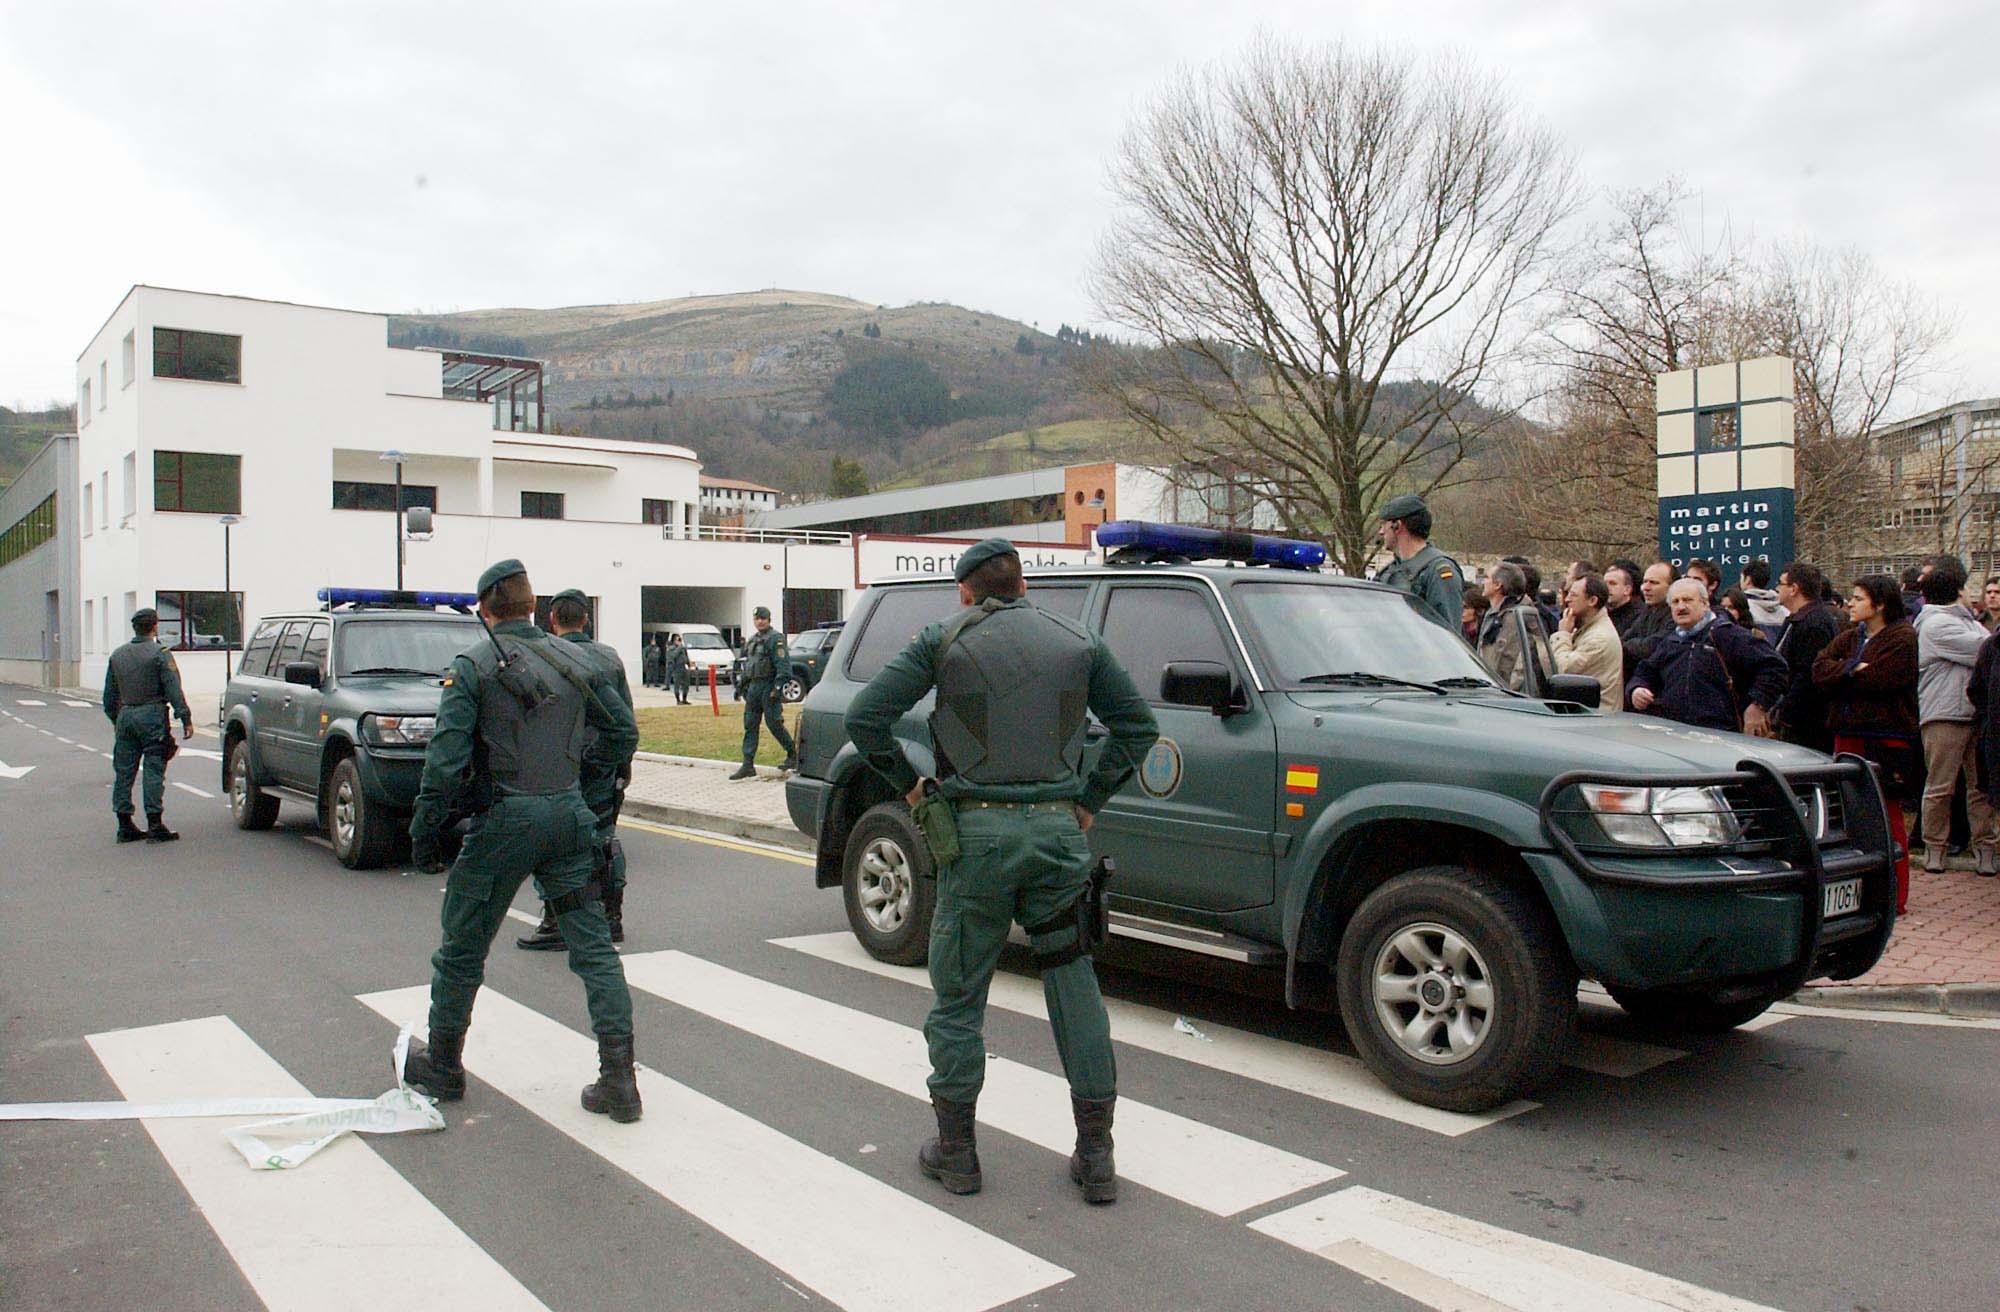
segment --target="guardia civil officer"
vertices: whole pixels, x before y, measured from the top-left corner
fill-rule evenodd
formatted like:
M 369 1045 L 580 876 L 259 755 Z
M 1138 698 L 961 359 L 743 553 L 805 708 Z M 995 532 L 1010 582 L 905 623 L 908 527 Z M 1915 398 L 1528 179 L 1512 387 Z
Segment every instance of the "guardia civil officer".
M 622 911 L 627 863 L 615 829 L 631 767 L 631 752 L 618 753 L 606 748 L 604 735 L 588 728 L 581 781 L 583 796 L 596 818 L 600 884 L 605 914 L 613 943 L 624 942 Z M 571 588 L 554 596 L 549 611 L 551 633 L 576 645 L 598 668 L 598 695 L 618 698 L 630 711 L 634 705 L 626 670 L 615 648 L 592 640 L 585 630 L 590 618 L 587 598 L 581 590 Z M 555 950 L 566 945 L 553 913 L 545 906 L 543 919 L 531 934 L 517 939 L 517 947 L 532 950 Z
M 1030 603 L 1015 546 L 993 537 L 963 553 L 955 570 L 963 612 L 948 623 L 929 625 L 854 699 L 846 719 L 852 741 L 867 761 L 916 806 L 932 781 L 921 779 L 892 733 L 898 718 L 935 687 L 938 700 L 931 726 L 940 771 L 934 786 L 955 812 L 961 855 L 939 872 L 928 962 L 936 1000 L 924 1026 L 933 1069 L 929 1082 L 939 1134 L 919 1151 L 919 1169 L 954 1193 L 976 1193 L 982 1182 L 975 1141 L 975 1107 L 984 1077 L 983 1018 L 989 983 L 1013 922 L 1024 925 L 1041 972 L 1051 1024 L 1072 1095 L 1078 1142 L 1069 1173 L 1090 1203 L 1109 1203 L 1117 1197 L 1111 1136 L 1117 1078 L 1106 1016 L 1077 907 L 1090 882 L 1091 854 L 1085 835 L 1098 808 L 1129 779 L 1159 736 L 1154 716 L 1108 647 L 1079 624 Z M 1110 732 L 1104 751 L 1087 777 L 1082 771 L 1088 707 Z
M 1457 562 L 1427 542 L 1432 525 L 1432 514 L 1422 497 L 1405 493 L 1383 504 L 1378 539 L 1394 558 L 1376 574 L 1375 581 L 1399 588 L 1416 599 L 1418 612 L 1451 631 L 1458 632 L 1463 608 L 1463 577 Z
M 639 1119 L 642 1109 L 634 1069 L 631 999 L 597 894 L 597 821 L 578 786 L 600 790 L 615 761 L 629 759 L 638 739 L 632 713 L 619 698 L 598 693 L 596 666 L 572 644 L 552 639 L 530 623 L 536 593 L 518 559 L 491 565 L 478 580 L 479 612 L 492 634 L 455 658 L 446 676 L 411 824 L 412 859 L 421 869 L 441 869 L 440 834 L 457 802 L 480 807 L 448 876 L 442 911 L 442 944 L 434 956 L 428 1046 L 411 1049 L 402 1075 L 406 1082 L 446 1102 L 464 1096 L 462 1050 L 487 954 L 519 885 L 531 872 L 569 947 L 569 965 L 583 982 L 600 1058 L 600 1078 L 582 1091 L 582 1107 L 626 1123 Z M 596 730 L 598 750 L 586 757 L 587 728 Z
M 752 612 L 756 632 L 745 642 L 741 693 L 745 707 L 741 767 L 729 776 L 732 781 L 756 777 L 755 757 L 759 743 L 759 722 L 764 723 L 787 754 L 780 768 L 793 771 L 798 765 L 795 742 L 784 726 L 778 686 L 789 670 L 789 658 L 784 633 L 772 627 L 770 609 L 760 606 Z
M 178 840 L 180 834 L 167 828 L 163 821 L 165 769 L 173 748 L 168 710 L 180 718 L 183 738 L 192 736 L 192 715 L 181 688 L 177 665 L 168 649 L 156 639 L 158 616 L 153 608 L 142 608 L 131 616 L 134 638 L 111 653 L 102 696 L 102 708 L 115 727 L 112 808 L 118 820 L 117 842 Z M 143 761 L 142 796 L 150 827 L 142 831 L 133 823 L 132 785 Z
M 666 674 L 674 693 L 677 704 L 688 705 L 691 679 L 691 657 L 679 634 L 671 634 L 669 638 L 665 659 Z

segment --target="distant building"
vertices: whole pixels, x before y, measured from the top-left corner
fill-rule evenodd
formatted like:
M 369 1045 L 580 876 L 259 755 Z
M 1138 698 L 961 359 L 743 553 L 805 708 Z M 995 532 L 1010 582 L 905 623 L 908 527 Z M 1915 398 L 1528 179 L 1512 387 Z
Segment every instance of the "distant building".
M 1975 579 L 2000 571 L 2000 397 L 1956 402 L 1873 430 L 1872 439 L 1882 487 L 1869 541 L 1850 552 L 1848 564 L 1854 573 L 1899 572 L 1939 552 L 1964 558 Z
M 77 576 L 78 441 L 72 433 L 52 438 L 9 485 L 0 489 L 0 680 L 50 686 L 71 686 L 77 682 L 82 652 L 82 624 Z
M 760 513 L 778 508 L 780 490 L 746 481 L 703 475 L 699 480 L 700 510 L 703 522 L 718 524 L 741 524 Z

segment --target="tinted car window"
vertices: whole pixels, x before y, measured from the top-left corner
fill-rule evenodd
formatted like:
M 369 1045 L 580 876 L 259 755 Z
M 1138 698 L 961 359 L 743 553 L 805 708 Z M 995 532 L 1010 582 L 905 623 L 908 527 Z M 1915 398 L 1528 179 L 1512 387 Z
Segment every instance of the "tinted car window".
M 1158 700 L 1164 666 L 1173 661 L 1207 661 L 1235 667 L 1224 635 L 1216 620 L 1207 597 L 1193 589 L 1155 586 L 1120 585 L 1111 592 L 1103 627 L 1103 639 L 1133 679 L 1140 692 L 1151 700 Z
M 366 672 L 443 674 L 454 658 L 480 640 L 483 634 L 476 623 L 440 619 L 434 620 L 355 620 L 343 624 L 337 649 L 338 674 L 344 677 Z
M 1036 579 L 1029 582 L 1029 598 L 1036 605 L 1051 612 L 1081 621 L 1088 592 L 1087 584 L 1049 584 Z
M 1308 584 L 1237 583 L 1232 592 L 1234 612 L 1245 622 L 1265 668 L 1283 686 L 1304 688 L 1314 675 L 1338 672 L 1369 671 L 1422 682 L 1454 677 L 1488 680 L 1488 674 L 1456 634 L 1416 614 L 1403 595 L 1391 591 Z
M 239 664 L 238 676 L 264 677 L 267 673 L 271 655 L 283 626 L 282 622 L 266 621 L 258 627 Z
M 309 626 L 308 621 L 293 621 L 287 627 L 283 636 L 278 644 L 271 668 L 272 676 L 283 679 L 286 663 L 303 659 L 302 654 L 306 630 Z
M 864 681 L 874 678 L 892 657 L 905 648 L 926 625 L 946 619 L 959 609 L 956 586 L 942 585 L 884 588 L 848 660 L 847 671 L 851 678 Z
M 314 623 L 307 633 L 301 655 L 299 659 L 316 663 L 324 676 L 327 666 L 327 655 L 329 636 L 329 626 L 324 623 Z

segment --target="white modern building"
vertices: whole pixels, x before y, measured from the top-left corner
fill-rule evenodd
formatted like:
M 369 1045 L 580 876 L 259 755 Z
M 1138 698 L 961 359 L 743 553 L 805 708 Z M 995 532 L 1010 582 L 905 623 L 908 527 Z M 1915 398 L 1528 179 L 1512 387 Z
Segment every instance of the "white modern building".
M 434 508 L 434 532 L 401 544 L 405 587 L 468 592 L 486 563 L 518 556 L 544 596 L 575 586 L 594 598 L 597 635 L 636 664 L 643 634 L 673 622 L 711 623 L 731 634 L 749 627 L 752 608 L 768 605 L 791 631 L 844 615 L 854 584 L 854 552 L 845 534 L 704 529 L 699 458 L 685 447 L 544 433 L 540 362 L 468 353 L 387 347 L 387 316 L 137 285 L 127 294 L 78 358 L 73 503 L 58 500 L 56 514 L 74 529 L 76 598 L 45 597 L 28 619 L 51 624 L 73 603 L 77 675 L 87 687 L 102 681 L 109 650 L 129 637 L 129 616 L 142 605 L 158 608 L 190 694 L 219 691 L 229 653 L 262 613 L 312 604 L 317 587 L 395 587 L 400 527 L 395 488 L 400 470 L 404 505 Z M 0 615 L 0 644 L 18 621 Z
M 745 522 L 749 517 L 778 507 L 780 494 L 779 490 L 748 481 L 703 475 L 699 483 L 700 507 L 703 517 L 711 522 L 722 521 Z

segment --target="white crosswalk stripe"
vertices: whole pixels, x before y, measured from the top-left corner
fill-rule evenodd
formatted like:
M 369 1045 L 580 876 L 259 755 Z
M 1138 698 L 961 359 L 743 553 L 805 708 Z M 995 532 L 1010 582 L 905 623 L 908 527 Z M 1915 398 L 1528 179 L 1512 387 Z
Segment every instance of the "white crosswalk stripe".
M 469 1073 L 797 1281 L 849 1312 L 982 1312 L 1070 1278 L 1071 1273 L 951 1216 L 650 1069 L 638 1076 L 647 1112 L 638 1124 L 620 1125 L 580 1109 L 577 1073 L 594 1068 L 594 1041 L 488 988 L 482 992 L 463 1058 Z M 397 1024 L 425 1013 L 429 990 L 419 987 L 367 995 L 358 1000 Z M 876 1245 L 854 1243 L 850 1229 L 835 1218 L 865 1218 L 873 1232 L 895 1236 L 895 1261 L 885 1261 Z
M 545 1306 L 364 1142 L 343 1143 L 298 1171 L 251 1173 L 221 1133 L 229 1125 L 267 1118 L 254 1117 L 150 1120 L 141 1123 L 255 1292 L 271 1312 L 334 1312 L 338 1309 L 406 1306 L 418 1290 L 425 1306 L 469 1312 L 528 1312 Z M 216 1097 L 300 1097 L 310 1093 L 225 1016 L 88 1036 L 91 1047 L 127 1100 L 167 1102 Z
M 667 950 L 625 958 L 628 984 L 879 1084 L 921 1098 L 931 1066 L 921 1031 L 753 977 L 681 952 Z M 1228 1216 L 1342 1176 L 1340 1170 L 1121 1096 L 1117 1111 L 1118 1168 L 1122 1177 L 1218 1215 Z M 981 1123 L 1067 1156 L 1075 1143 L 1075 1131 L 1066 1082 L 1060 1077 L 1005 1058 L 990 1059 L 978 1109 Z
M 1336 1263 L 1440 1312 L 1769 1312 L 1768 1308 L 1585 1252 L 1474 1221 L 1370 1189 L 1349 1188 L 1251 1223 L 1250 1228 Z

